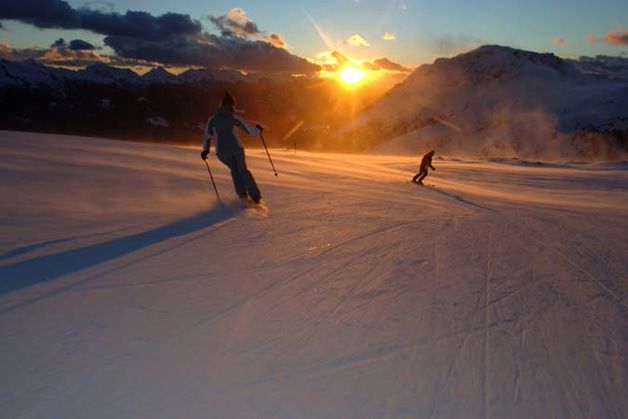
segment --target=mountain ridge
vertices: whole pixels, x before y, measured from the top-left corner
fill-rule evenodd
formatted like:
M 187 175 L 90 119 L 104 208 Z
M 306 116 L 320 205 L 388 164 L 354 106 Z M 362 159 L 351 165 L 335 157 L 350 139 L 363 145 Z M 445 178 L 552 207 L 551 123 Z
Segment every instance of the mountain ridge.
M 549 53 L 540 53 L 493 45 L 487 45 L 451 58 L 437 59 L 434 63 L 421 66 L 362 113 L 355 121 L 343 128 L 339 135 L 349 141 L 359 138 L 364 139 L 380 151 L 407 153 L 417 153 L 430 148 L 438 148 L 445 153 L 487 156 L 529 157 L 551 155 L 617 155 L 625 152 L 628 127 L 628 80 L 615 76 L 586 71 L 573 60 L 566 60 Z M 605 138 L 591 139 L 592 134 L 599 134 Z
M 333 151 L 362 151 L 373 149 L 383 152 L 415 154 L 429 148 L 437 148 L 443 153 L 487 157 L 533 157 L 622 158 L 628 147 L 628 58 L 602 56 L 565 59 L 550 53 L 540 53 L 496 45 L 486 45 L 451 58 L 441 58 L 419 67 L 404 80 L 384 93 L 371 94 L 356 107 L 348 94 L 341 105 L 336 96 L 342 93 L 333 81 L 282 79 L 234 71 L 193 68 L 176 75 L 159 66 L 140 76 L 131 70 L 100 63 L 78 71 L 49 67 L 33 61 L 21 62 L 0 61 L 0 126 L 6 129 L 39 130 L 87 135 L 105 135 L 128 139 L 150 139 L 187 142 L 227 89 L 235 94 L 251 116 L 279 128 L 278 136 L 270 143 Z M 169 123 L 169 128 L 140 125 L 158 117 Z M 304 120 L 303 129 L 294 133 L 288 144 L 282 137 Z

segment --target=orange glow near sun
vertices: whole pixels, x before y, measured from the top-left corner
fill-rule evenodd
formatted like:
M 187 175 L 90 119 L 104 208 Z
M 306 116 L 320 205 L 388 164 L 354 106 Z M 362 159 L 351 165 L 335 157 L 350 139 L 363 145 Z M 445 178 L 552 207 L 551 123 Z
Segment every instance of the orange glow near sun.
M 361 82 L 364 78 L 366 74 L 366 71 L 354 67 L 348 66 L 339 71 L 339 75 L 340 79 L 346 84 L 350 86 L 354 86 Z

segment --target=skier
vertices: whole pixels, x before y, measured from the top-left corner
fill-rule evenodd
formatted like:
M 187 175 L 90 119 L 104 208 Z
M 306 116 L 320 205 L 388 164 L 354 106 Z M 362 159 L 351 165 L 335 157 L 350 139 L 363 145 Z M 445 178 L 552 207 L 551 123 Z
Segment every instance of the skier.
M 263 129 L 258 123 L 254 128 L 235 112 L 236 100 L 227 92 L 222 99 L 218 111 L 208 119 L 203 136 L 203 150 L 200 156 L 205 161 L 210 149 L 212 135 L 216 135 L 216 143 L 215 148 L 218 159 L 230 169 L 235 190 L 240 199 L 247 200 L 249 196 L 255 204 L 260 203 L 261 194 L 253 176 L 246 166 L 244 147 L 236 132 L 236 126 L 251 136 L 257 136 Z
M 429 174 L 427 169 L 429 166 L 432 170 L 436 170 L 432 165 L 432 159 L 435 153 L 433 149 L 423 156 L 421 161 L 420 168 L 419 172 L 412 178 L 412 181 L 421 185 L 423 185 L 423 179 Z

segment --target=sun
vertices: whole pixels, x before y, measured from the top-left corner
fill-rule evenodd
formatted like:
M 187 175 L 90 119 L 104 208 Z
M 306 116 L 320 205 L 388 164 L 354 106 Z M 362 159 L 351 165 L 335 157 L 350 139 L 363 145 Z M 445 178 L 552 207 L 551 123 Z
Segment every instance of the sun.
M 359 83 L 363 79 L 366 74 L 366 71 L 353 67 L 347 66 L 340 71 L 339 75 L 341 80 L 348 85 L 353 86 Z

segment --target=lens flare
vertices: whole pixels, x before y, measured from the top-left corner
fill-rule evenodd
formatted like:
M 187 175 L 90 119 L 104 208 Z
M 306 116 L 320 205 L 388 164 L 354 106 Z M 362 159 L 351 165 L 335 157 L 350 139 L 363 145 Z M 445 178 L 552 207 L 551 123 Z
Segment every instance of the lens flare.
M 365 71 L 352 67 L 346 67 L 341 70 L 339 75 L 343 82 L 349 85 L 355 85 L 361 81 L 364 77 L 366 73 Z

